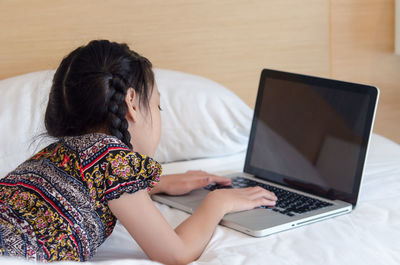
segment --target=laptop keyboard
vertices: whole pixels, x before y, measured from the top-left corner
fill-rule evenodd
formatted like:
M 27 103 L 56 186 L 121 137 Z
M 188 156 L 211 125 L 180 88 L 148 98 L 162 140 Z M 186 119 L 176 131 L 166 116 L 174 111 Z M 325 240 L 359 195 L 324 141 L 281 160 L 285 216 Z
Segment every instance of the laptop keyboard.
M 214 183 L 207 186 L 204 188 L 211 191 L 216 189 L 233 188 L 243 188 L 248 187 L 259 186 L 272 192 L 278 197 L 277 204 L 273 207 L 264 206 L 258 207 L 272 210 L 279 213 L 289 216 L 295 216 L 296 214 L 300 214 L 319 209 L 333 205 L 330 203 L 326 202 L 313 198 L 266 184 L 249 179 L 241 177 L 233 177 L 231 186 L 226 186 L 218 185 Z

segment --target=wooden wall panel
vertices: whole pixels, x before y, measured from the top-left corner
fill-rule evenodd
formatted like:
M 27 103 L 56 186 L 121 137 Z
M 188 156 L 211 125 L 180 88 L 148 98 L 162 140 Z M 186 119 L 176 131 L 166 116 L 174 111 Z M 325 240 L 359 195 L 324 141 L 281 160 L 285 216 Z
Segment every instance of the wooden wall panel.
M 320 75 L 329 76 L 329 33 L 328 0 L 274 0 L 270 1 L 236 0 L 203 1 L 199 0 L 172 0 L 168 1 L 158 0 L 118 0 L 110 1 L 104 0 L 88 1 L 66 0 L 53 1 L 43 0 L 0 0 L 0 78 L 42 69 L 55 68 L 63 56 L 75 47 L 87 43 L 90 39 L 105 38 L 127 42 L 132 48 L 150 59 L 156 67 L 183 71 L 204 76 L 221 83 L 232 90 L 247 102 L 250 106 L 254 105 L 259 77 L 262 68 L 269 67 Z
M 393 54 L 394 44 L 394 0 L 248 0 L 194 0 L 190 1 L 180 0 L 113 1 L 101 0 L 94 1 L 62 0 L 56 1 L 0 0 L 0 79 L 32 71 L 56 68 L 63 56 L 76 47 L 85 44 L 92 39 L 105 38 L 128 43 L 132 48 L 150 59 L 156 67 L 182 71 L 207 77 L 223 84 L 235 92 L 250 106 L 254 106 L 260 71 L 265 67 L 377 85 L 381 88 L 381 98 L 375 128 L 376 132 L 400 142 L 400 132 L 399 57 Z
M 376 85 L 380 88 L 381 93 L 375 125 L 375 132 L 379 133 L 400 143 L 400 56 L 394 54 L 394 0 L 331 0 L 331 38 L 332 46 L 331 74 L 334 78 Z

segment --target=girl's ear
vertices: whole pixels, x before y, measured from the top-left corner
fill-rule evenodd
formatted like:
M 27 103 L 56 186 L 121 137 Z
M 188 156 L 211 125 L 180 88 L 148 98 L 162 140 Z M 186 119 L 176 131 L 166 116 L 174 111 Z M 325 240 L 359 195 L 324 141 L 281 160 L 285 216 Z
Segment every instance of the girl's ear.
M 138 113 L 137 104 L 137 95 L 136 91 L 132 88 L 131 87 L 127 89 L 127 93 L 125 97 L 125 102 L 127 106 L 127 110 L 126 117 L 128 121 L 131 121 L 136 122 Z

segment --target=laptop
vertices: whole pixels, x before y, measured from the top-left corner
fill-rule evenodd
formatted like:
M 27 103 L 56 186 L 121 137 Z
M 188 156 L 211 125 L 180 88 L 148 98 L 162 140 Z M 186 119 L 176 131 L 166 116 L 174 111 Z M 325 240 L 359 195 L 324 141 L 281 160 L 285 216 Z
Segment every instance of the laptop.
M 260 237 L 309 224 L 351 212 L 357 204 L 371 134 L 379 96 L 379 89 L 372 86 L 273 70 L 264 69 L 261 75 L 243 173 L 239 172 L 229 175 L 232 179 L 232 186 L 227 187 L 213 184 L 181 196 L 170 196 L 163 194 L 152 195 L 154 200 L 192 214 L 210 191 L 222 188 L 238 188 L 258 185 L 275 193 L 278 198 L 275 207 L 261 207 L 246 211 L 226 214 L 220 224 L 256 237 Z

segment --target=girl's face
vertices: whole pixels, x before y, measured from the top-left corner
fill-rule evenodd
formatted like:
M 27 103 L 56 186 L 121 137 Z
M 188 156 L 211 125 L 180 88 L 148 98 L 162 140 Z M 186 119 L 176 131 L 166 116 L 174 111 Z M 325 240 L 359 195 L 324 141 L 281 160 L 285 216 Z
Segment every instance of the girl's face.
M 160 103 L 160 94 L 156 84 L 154 81 L 154 85 L 149 102 L 149 110 L 147 110 L 145 106 L 139 104 L 139 99 L 138 95 L 133 88 L 129 88 L 125 100 L 128 108 L 126 117 L 129 125 L 128 130 L 131 136 L 131 143 L 133 147 L 133 151 L 152 157 L 153 157 L 159 142 L 161 134 L 161 126 Z

